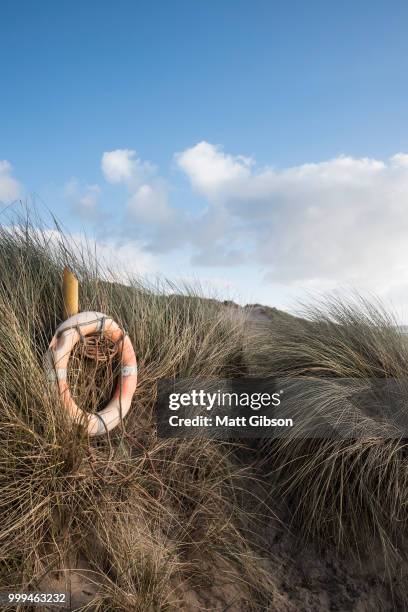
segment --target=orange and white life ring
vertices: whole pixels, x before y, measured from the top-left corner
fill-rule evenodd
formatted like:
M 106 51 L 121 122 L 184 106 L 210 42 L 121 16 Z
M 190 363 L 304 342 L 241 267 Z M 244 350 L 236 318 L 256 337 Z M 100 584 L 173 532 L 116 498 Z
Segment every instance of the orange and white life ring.
M 69 318 L 58 327 L 51 341 L 46 357 L 47 366 L 50 377 L 57 383 L 64 407 L 72 419 L 76 422 L 86 423 L 89 436 L 102 435 L 115 428 L 128 413 L 137 384 L 137 363 L 135 353 L 130 339 L 113 319 L 99 312 L 82 312 Z M 94 414 L 87 413 L 77 406 L 72 397 L 69 389 L 67 377 L 67 369 L 70 356 L 73 349 L 81 337 L 101 332 L 115 343 L 120 342 L 121 370 L 121 375 L 113 396 L 105 408 L 99 412 Z

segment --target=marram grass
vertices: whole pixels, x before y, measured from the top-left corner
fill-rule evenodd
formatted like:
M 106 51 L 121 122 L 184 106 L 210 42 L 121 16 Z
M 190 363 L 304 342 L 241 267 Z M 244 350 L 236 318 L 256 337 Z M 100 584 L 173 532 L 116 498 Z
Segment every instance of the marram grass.
M 317 413 L 348 420 L 358 425 L 358 436 L 313 439 L 290 432 L 287 438 L 274 441 L 264 441 L 261 457 L 279 496 L 291 509 L 294 522 L 305 538 L 319 544 L 322 550 L 332 546 L 344 553 L 365 557 L 378 553 L 379 548 L 389 570 L 407 556 L 408 516 L 408 443 L 402 431 L 397 435 L 387 418 L 374 428 L 370 413 L 354 404 L 354 414 L 345 400 L 344 387 L 339 380 L 366 381 L 372 402 L 367 408 L 380 407 L 385 397 L 378 393 L 382 380 L 397 381 L 398 407 L 405 419 L 408 411 L 408 338 L 397 324 L 397 320 L 377 299 L 367 299 L 354 294 L 347 299 L 328 297 L 302 309 L 302 318 L 277 317 L 261 329 L 254 330 L 247 348 L 253 363 L 252 372 L 259 376 L 276 376 L 291 380 L 325 381 L 321 392 L 313 396 L 313 410 Z M 298 410 L 306 409 L 308 398 L 300 390 L 296 400 Z
M 275 600 L 273 581 L 262 569 L 248 534 L 249 517 L 239 500 L 244 474 L 237 468 L 230 448 L 208 440 L 159 440 L 156 435 L 153 414 L 157 379 L 181 376 L 235 376 L 241 369 L 244 317 L 231 315 L 215 301 L 202 299 L 197 295 L 178 295 L 167 288 L 153 290 L 134 280 L 127 285 L 101 280 L 101 271 L 88 253 L 71 247 L 69 241 L 24 223 L 0 230 L 0 590 L 45 591 L 55 579 L 60 587 L 73 576 L 69 570 L 79 566 L 89 585 L 98 585 L 89 603 L 80 603 L 83 609 L 145 611 L 190 609 L 191 602 L 200 602 L 200 594 L 228 584 L 240 609 L 254 610 Z M 139 384 L 130 413 L 121 427 L 107 437 L 89 440 L 82 429 L 71 424 L 44 372 L 43 355 L 62 316 L 61 279 L 63 266 L 67 264 L 80 279 L 80 309 L 106 312 L 125 328 L 134 344 L 139 366 Z M 93 364 L 82 357 L 80 348 L 73 355 L 70 376 L 74 394 L 84 409 L 91 411 L 108 399 L 112 384 L 112 370 L 96 371 Z

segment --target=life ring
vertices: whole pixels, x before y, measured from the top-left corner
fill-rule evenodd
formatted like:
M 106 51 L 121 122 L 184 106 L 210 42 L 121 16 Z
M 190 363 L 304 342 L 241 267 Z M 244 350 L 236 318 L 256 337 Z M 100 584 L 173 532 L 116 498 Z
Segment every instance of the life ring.
M 46 354 L 46 363 L 49 377 L 56 382 L 65 408 L 70 416 L 74 421 L 86 424 L 89 436 L 102 435 L 115 428 L 128 413 L 137 384 L 137 363 L 135 353 L 130 339 L 113 319 L 99 312 L 82 312 L 69 318 L 58 327 L 52 339 Z M 97 332 L 101 332 L 115 343 L 120 343 L 121 375 L 112 398 L 104 409 L 94 414 L 87 413 L 77 406 L 70 393 L 67 377 L 67 367 L 72 350 L 80 338 Z

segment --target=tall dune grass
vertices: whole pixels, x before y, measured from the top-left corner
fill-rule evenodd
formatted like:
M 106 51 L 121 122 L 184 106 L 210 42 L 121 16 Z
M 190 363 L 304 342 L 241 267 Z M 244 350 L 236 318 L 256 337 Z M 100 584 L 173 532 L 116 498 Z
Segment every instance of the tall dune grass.
M 233 376 L 241 373 L 244 320 L 211 300 L 205 300 L 196 295 L 172 295 L 167 288 L 153 290 L 136 281 L 127 286 L 103 280 L 89 253 L 73 249 L 68 240 L 24 223 L 0 230 L 0 589 L 46 590 L 79 582 L 72 570 L 78 568 L 92 595 L 85 606 L 79 586 L 77 609 L 147 611 L 205 608 L 203 594 L 207 593 L 209 607 L 226 588 L 237 609 L 258 610 L 274 601 L 274 587 L 249 542 L 250 516 L 239 500 L 246 474 L 236 467 L 229 447 L 207 440 L 161 440 L 156 437 L 153 413 L 157 379 L 181 376 Z M 138 357 L 140 376 L 137 392 L 123 428 L 116 429 L 110 436 L 91 440 L 67 418 L 54 388 L 46 378 L 42 358 L 61 317 L 61 271 L 67 264 L 81 280 L 80 309 L 107 312 L 128 331 Z M 113 380 L 84 359 L 78 348 L 72 360 L 70 376 L 82 408 L 91 411 L 108 398 Z
M 362 426 L 359 437 L 316 439 L 290 434 L 284 439 L 265 443 L 263 458 L 267 463 L 280 495 L 289 505 L 303 535 L 324 547 L 331 545 L 358 556 L 370 554 L 380 548 L 389 569 L 406 556 L 408 529 L 408 447 L 405 435 L 391 436 L 388 421 L 376 429 L 370 428 L 370 415 L 350 413 L 350 417 L 357 418 Z M 262 376 L 274 376 L 312 381 L 327 379 L 330 392 L 314 396 L 315 411 L 329 416 L 344 414 L 344 389 L 337 381 L 345 379 L 372 381 L 371 395 L 374 406 L 385 400 L 377 394 L 376 380 L 381 379 L 398 380 L 398 405 L 404 414 L 408 414 L 408 337 L 402 333 L 394 316 L 388 312 L 378 300 L 354 296 L 347 300 L 330 298 L 304 309 L 302 318 L 280 318 L 253 331 L 252 341 L 253 373 Z M 296 399 L 299 407 L 306 406 L 307 398 L 300 392 Z

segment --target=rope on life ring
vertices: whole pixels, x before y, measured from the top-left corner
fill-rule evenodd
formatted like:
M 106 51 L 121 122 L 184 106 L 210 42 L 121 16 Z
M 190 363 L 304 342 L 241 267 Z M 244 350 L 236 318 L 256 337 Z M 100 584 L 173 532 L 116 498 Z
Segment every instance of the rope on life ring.
M 49 378 L 57 384 L 64 407 L 73 421 L 86 424 L 89 436 L 102 435 L 115 428 L 128 413 L 137 384 L 137 363 L 135 353 L 130 338 L 113 319 L 100 312 L 82 312 L 69 318 L 58 327 L 52 339 L 45 357 Z M 121 360 L 121 375 L 111 399 L 105 408 L 99 412 L 94 414 L 86 413 L 76 404 L 71 395 L 68 384 L 67 373 L 68 362 L 73 349 L 80 339 L 95 333 L 102 333 L 108 339 L 120 346 L 119 352 Z

